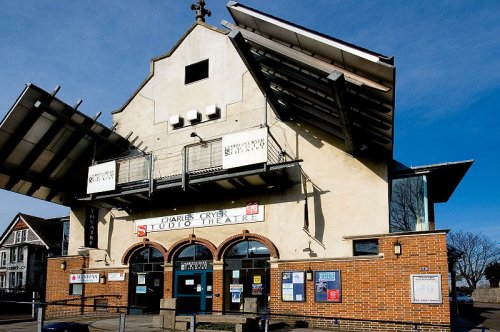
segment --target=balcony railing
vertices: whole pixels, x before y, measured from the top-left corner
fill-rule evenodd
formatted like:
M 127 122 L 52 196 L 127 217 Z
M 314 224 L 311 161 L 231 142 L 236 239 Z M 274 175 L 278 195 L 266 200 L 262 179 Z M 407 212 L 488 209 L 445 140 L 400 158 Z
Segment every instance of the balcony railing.
M 117 159 L 117 187 L 124 187 L 137 184 L 149 183 L 152 189 L 154 180 L 184 179 L 188 176 L 199 176 L 208 175 L 222 171 L 222 138 L 186 145 L 179 154 L 159 154 L 155 155 L 149 154 Z M 281 163 L 285 161 L 285 156 L 282 149 L 272 135 L 268 133 L 267 151 L 268 155 L 267 165 L 272 165 Z

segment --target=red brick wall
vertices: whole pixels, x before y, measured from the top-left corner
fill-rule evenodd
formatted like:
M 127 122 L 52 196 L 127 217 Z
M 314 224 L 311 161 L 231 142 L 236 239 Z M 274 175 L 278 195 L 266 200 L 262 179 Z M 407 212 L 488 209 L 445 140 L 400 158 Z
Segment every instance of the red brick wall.
M 446 234 L 430 234 L 424 236 L 420 235 L 399 237 L 399 241 L 402 245 L 402 253 L 399 257 L 394 255 L 393 250 L 394 237 L 383 238 L 379 239 L 379 252 L 384 253 L 385 258 L 322 261 L 278 263 L 278 269 L 273 269 L 271 273 L 271 295 L 270 308 L 272 313 L 327 317 L 351 318 L 361 320 L 378 320 L 438 324 L 448 325 L 450 321 L 450 312 L 448 298 L 448 281 L 446 239 Z M 323 270 L 340 270 L 341 274 L 342 298 L 342 303 L 314 303 L 314 281 L 306 281 L 306 302 L 281 302 L 281 272 L 288 271 L 304 271 L 310 269 L 314 271 Z M 441 274 L 443 304 L 411 304 L 410 274 Z M 332 320 L 320 320 L 311 323 L 333 327 Z M 340 321 L 350 326 L 353 322 Z M 436 327 L 432 327 L 433 332 L 440 329 Z
M 221 312 L 223 309 L 223 296 L 224 292 L 223 281 L 223 270 L 215 270 L 214 268 L 213 273 L 213 301 L 212 310 L 215 312 Z
M 47 316 L 51 317 L 64 316 L 70 316 L 84 312 L 86 314 L 100 314 L 104 312 L 96 310 L 92 307 L 81 307 L 82 304 L 90 306 L 94 305 L 96 299 L 107 299 L 109 306 L 126 306 L 128 302 L 128 273 L 126 274 L 125 281 L 110 282 L 106 280 L 106 284 L 96 283 L 88 283 L 84 284 L 84 299 L 78 295 L 70 295 L 70 286 L 69 279 L 71 274 L 79 273 L 80 269 L 88 267 L 88 259 L 80 256 L 69 256 L 58 258 L 49 258 L 47 264 L 47 279 L 46 302 L 60 302 L 63 304 L 52 304 L 47 306 L 46 311 Z M 99 273 L 101 277 L 109 272 L 123 272 L 123 269 L 88 270 L 84 273 Z M 66 269 L 61 271 L 61 262 L 66 261 Z M 109 309 L 108 312 L 116 312 L 116 309 Z

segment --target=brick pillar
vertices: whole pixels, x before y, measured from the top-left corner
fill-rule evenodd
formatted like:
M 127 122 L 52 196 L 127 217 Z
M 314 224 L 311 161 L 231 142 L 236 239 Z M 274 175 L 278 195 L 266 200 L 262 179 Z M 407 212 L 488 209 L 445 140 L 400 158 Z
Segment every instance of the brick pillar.
M 164 274 L 164 297 L 165 299 L 169 299 L 173 298 L 173 288 L 174 282 L 173 284 L 174 271 L 173 264 L 171 263 L 165 263 Z
M 223 281 L 224 265 L 223 261 L 214 261 L 213 266 L 213 306 L 212 310 L 218 312 L 223 311 L 223 306 L 224 288 Z

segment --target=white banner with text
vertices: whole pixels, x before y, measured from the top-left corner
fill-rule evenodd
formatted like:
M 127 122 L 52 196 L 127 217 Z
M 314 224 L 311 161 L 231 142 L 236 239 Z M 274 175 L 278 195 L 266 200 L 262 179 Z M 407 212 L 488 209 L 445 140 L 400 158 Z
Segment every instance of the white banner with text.
M 147 233 L 189 228 L 195 228 L 215 226 L 259 222 L 264 221 L 264 206 L 252 201 L 244 207 L 228 209 L 223 209 L 191 213 L 160 217 L 135 220 L 134 231 L 139 237 L 147 236 Z

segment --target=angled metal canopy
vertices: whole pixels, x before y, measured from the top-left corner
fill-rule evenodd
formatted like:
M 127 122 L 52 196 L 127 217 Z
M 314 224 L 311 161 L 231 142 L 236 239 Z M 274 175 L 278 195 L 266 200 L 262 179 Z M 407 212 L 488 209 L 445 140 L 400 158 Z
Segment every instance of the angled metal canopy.
M 93 159 L 113 158 L 124 154 L 133 148 L 130 142 L 113 131 L 77 110 L 80 102 L 72 107 L 55 97 L 58 89 L 50 93 L 32 84 L 28 84 L 6 116 L 0 123 L 0 188 L 52 202 L 67 205 L 74 201 L 76 196 L 82 195 L 86 190 L 87 167 L 91 165 Z
M 344 141 L 347 152 L 355 155 L 370 153 L 392 159 L 393 141 L 395 69 L 393 59 L 344 42 L 258 11 L 232 1 L 227 6 L 235 24 L 223 20 L 222 25 L 231 30 L 229 38 L 277 115 L 283 120 L 298 119 L 316 126 L 328 132 Z
M 419 175 L 425 175 L 427 178 L 427 188 L 429 200 L 434 203 L 447 202 L 473 163 L 473 160 L 464 160 L 466 161 L 451 162 L 412 167 L 408 167 L 396 161 L 395 160 L 390 170 L 390 174 L 391 178 L 400 178 Z

